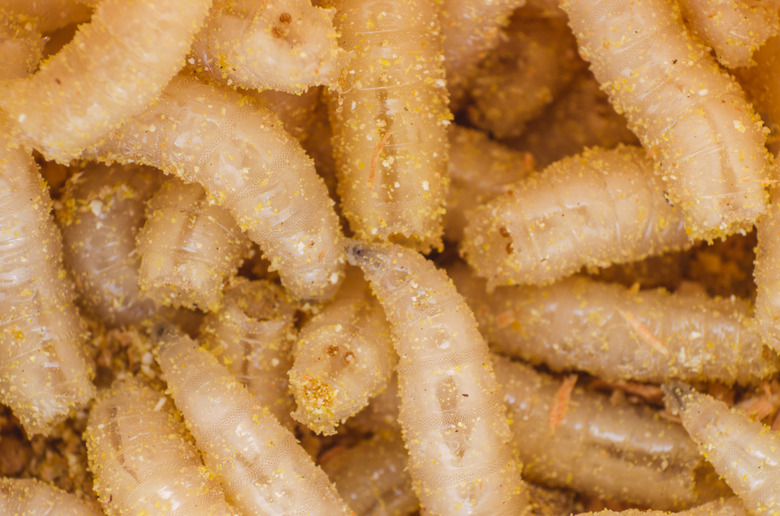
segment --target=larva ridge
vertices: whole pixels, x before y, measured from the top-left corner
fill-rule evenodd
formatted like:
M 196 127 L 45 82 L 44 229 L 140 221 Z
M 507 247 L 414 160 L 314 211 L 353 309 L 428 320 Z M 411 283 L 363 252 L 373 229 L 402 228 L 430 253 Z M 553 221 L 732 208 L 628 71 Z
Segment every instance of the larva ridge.
M 41 481 L 34 479 L 6 478 L 0 478 L 0 510 L 3 514 L 23 516 L 98 516 L 102 514 L 99 510 L 83 502 L 73 495 Z
M 684 511 L 673 513 L 679 516 L 748 516 L 748 513 L 737 497 L 731 497 L 713 501 Z M 580 513 L 578 516 L 668 516 L 670 513 L 666 511 L 654 510 L 649 511 L 634 509 L 630 509 L 622 511 L 617 511 L 605 510 L 597 512 Z

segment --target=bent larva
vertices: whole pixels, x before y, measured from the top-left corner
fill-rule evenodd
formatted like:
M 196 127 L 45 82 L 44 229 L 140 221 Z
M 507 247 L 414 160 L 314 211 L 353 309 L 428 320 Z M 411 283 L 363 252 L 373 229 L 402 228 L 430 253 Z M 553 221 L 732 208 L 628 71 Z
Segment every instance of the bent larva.
M 713 501 L 684 511 L 672 513 L 677 516 L 749 516 L 744 506 L 737 497 L 731 497 Z M 669 512 L 663 511 L 630 509 L 622 511 L 615 511 L 607 510 L 596 512 L 581 513 L 576 516 L 672 516 Z
M 591 68 L 618 111 L 627 117 L 630 127 L 653 156 L 658 170 L 664 177 L 670 199 L 685 212 L 687 228 L 693 238 L 710 239 L 749 228 L 766 208 L 767 196 L 764 188 L 769 178 L 770 164 L 762 124 L 737 83 L 720 69 L 705 47 L 697 42 L 687 33 L 676 7 L 668 0 L 648 0 L 629 2 L 622 0 L 564 0 L 560 6 L 566 11 L 584 57 L 591 62 Z
M 414 250 L 396 245 L 351 241 L 347 251 L 348 260 L 362 269 L 384 309 L 393 333 L 396 349 L 400 358 L 397 368 L 401 401 L 399 417 L 409 455 L 409 469 L 424 511 L 434 514 L 526 514 L 529 508 L 528 494 L 510 445 L 510 435 L 505 410 L 493 372 L 487 346 L 478 331 L 473 315 L 446 275 Z
M 546 284 L 576 272 L 584 266 L 600 266 L 637 260 L 648 256 L 685 248 L 690 244 L 683 223 L 682 213 L 665 200 L 663 183 L 652 172 L 652 163 L 642 148 L 621 146 L 613 150 L 590 149 L 577 156 L 566 158 L 550 166 L 540 173 L 508 187 L 508 192 L 474 211 L 465 230 L 461 250 L 466 259 L 479 275 L 488 279 L 489 287 L 510 284 Z
M 295 296 L 315 300 L 329 299 L 336 291 L 343 276 L 344 252 L 338 219 L 324 185 L 299 143 L 285 132 L 277 118 L 267 110 L 256 108 L 249 100 L 230 90 L 204 84 L 179 76 L 171 82 L 154 105 L 111 135 L 105 144 L 88 152 L 106 161 L 131 162 L 136 161 L 154 166 L 190 182 L 199 182 L 212 199 L 232 213 L 239 225 L 260 248 L 280 275 L 283 283 Z
M 780 438 L 775 431 L 756 421 L 751 421 L 743 414 L 708 395 L 700 393 L 680 382 L 664 386 L 667 406 L 680 415 L 683 425 L 699 447 L 702 454 L 732 489 L 751 513 L 771 515 L 780 514 L 780 445 Z
M 8 515 L 28 516 L 98 516 L 102 514 L 99 510 L 81 501 L 74 495 L 63 491 L 46 483 L 33 479 L 7 478 L 0 478 L 0 513 Z
M 344 74 L 339 94 L 333 94 L 330 104 L 334 151 L 339 177 L 339 190 L 343 212 L 355 234 L 365 240 L 397 241 L 426 251 L 440 246 L 446 186 L 447 135 L 446 126 L 450 120 L 436 6 L 431 0 L 339 0 L 335 24 L 341 32 L 341 45 L 354 55 Z

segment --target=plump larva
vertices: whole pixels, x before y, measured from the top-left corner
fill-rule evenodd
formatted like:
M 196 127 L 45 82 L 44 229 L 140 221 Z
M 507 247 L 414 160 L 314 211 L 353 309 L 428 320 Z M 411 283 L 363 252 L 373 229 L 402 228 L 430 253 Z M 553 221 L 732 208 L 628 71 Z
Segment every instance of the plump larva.
M 741 500 L 751 514 L 772 515 L 780 514 L 780 437 L 774 430 L 756 421 L 752 421 L 735 409 L 729 409 L 726 404 L 708 395 L 700 393 L 680 382 L 664 386 L 667 406 L 680 415 L 684 427 L 699 447 L 700 451 Z
M 230 371 L 282 424 L 291 429 L 295 424 L 291 416 L 294 406 L 293 398 L 289 390 L 288 371 L 292 366 L 292 347 L 295 337 L 294 321 L 295 307 L 281 287 L 268 281 L 261 280 L 240 283 L 226 290 L 220 307 L 206 316 L 200 330 L 200 343 L 214 354 Z
M 737 497 L 730 497 L 713 501 L 684 511 L 672 513 L 677 516 L 749 516 L 744 506 Z M 670 512 L 658 510 L 650 510 L 628 509 L 630 510 L 618 511 L 605 510 L 597 512 L 581 513 L 576 516 L 670 516 Z
M 197 449 L 187 437 L 184 424 L 174 412 L 172 404 L 165 395 L 133 378 L 128 378 L 113 385 L 112 389 L 101 397 L 91 412 L 86 437 L 90 466 L 95 478 L 94 488 L 107 515 L 111 516 L 148 514 L 192 516 L 223 516 L 237 514 L 226 502 L 222 489 L 203 465 Z
M 397 361 L 384 311 L 371 293 L 359 270 L 350 267 L 345 281 L 333 301 L 302 327 L 297 344 L 294 349 L 294 363 L 289 372 L 290 383 L 298 408 L 292 416 L 316 432 L 331 436 L 339 424 L 366 406 L 371 398 L 384 391 Z
M 780 362 L 774 353 L 763 345 L 760 333 L 751 319 L 747 303 L 739 299 L 710 298 L 700 293 L 669 293 L 661 289 L 639 291 L 578 277 L 568 279 L 547 287 L 500 287 L 489 295 L 485 293 L 485 284 L 470 273 L 464 265 L 451 267 L 449 271 L 461 294 L 467 299 L 479 322 L 481 330 L 495 351 L 535 363 L 544 363 L 555 371 L 578 369 L 603 378 L 632 380 L 658 383 L 674 379 L 694 381 L 715 380 L 727 383 L 754 383 L 777 372 Z
M 489 286 L 513 284 L 545 284 L 576 272 L 584 266 L 600 266 L 637 260 L 647 256 L 684 248 L 689 245 L 680 210 L 668 204 L 664 196 L 664 184 L 652 172 L 652 163 L 640 147 L 620 147 L 612 150 L 590 149 L 577 156 L 566 158 L 550 166 L 540 173 L 508 187 L 506 193 L 473 212 L 464 233 L 462 253 L 478 274 L 488 279 Z
M 338 93 L 334 93 L 330 109 L 334 135 L 334 152 L 339 174 L 339 190 L 343 212 L 355 234 L 362 239 L 400 242 L 425 250 L 440 246 L 446 186 L 447 139 L 446 128 L 450 120 L 436 5 L 429 0 L 337 0 L 338 11 L 334 21 L 341 34 L 341 45 L 353 55 Z
M 245 514 L 334 515 L 350 513 L 325 474 L 298 444 L 293 434 L 279 423 L 257 399 L 248 392 L 228 370 L 218 363 L 216 358 L 187 337 L 167 327 L 158 327 L 160 346 L 158 360 L 175 403 L 184 416 L 208 467 L 220 481 L 231 504 Z
M 409 455 L 409 469 L 424 513 L 453 515 L 458 514 L 520 515 L 528 512 L 528 494 L 510 445 L 510 435 L 505 410 L 493 372 L 487 346 L 479 333 L 473 315 L 446 275 L 414 250 L 391 244 L 374 244 L 352 241 L 347 251 L 348 260 L 362 269 L 384 309 L 391 327 L 400 361 L 397 367 L 401 400 L 399 417 Z
M 300 93 L 310 86 L 333 84 L 349 58 L 338 44 L 338 35 L 332 24 L 333 10 L 313 7 L 310 0 L 214 0 L 214 7 L 204 28 L 193 44 L 191 57 L 197 70 L 225 84 L 251 89 L 269 89 Z
M 670 0 L 646 0 L 629 2 L 622 0 L 564 0 L 560 6 L 567 12 L 582 53 L 618 111 L 627 117 L 629 125 L 653 156 L 658 170 L 665 179 L 670 200 L 681 207 L 686 217 L 686 225 L 692 237 L 709 239 L 749 228 L 766 208 L 767 196 L 764 188 L 768 181 L 770 166 L 762 124 L 736 81 L 722 71 L 703 45 L 696 42 L 687 32 L 676 8 Z
M 66 163 L 79 155 L 82 150 L 96 143 L 121 122 L 142 112 L 160 93 L 184 62 L 184 57 L 196 32 L 205 19 L 212 0 L 181 0 L 173 2 L 157 2 L 153 0 L 103 0 L 97 7 L 91 22 L 80 28 L 73 40 L 56 55 L 44 63 L 39 71 L 31 77 L 14 81 L 0 88 L 0 111 L 5 110 L 8 117 L 22 134 L 23 140 L 51 159 Z
M 34 479 L 0 478 L 0 513 L 5 515 L 22 516 L 98 516 L 102 514 L 99 510 L 79 500 L 75 495 L 68 493 L 48 484 Z
M 281 128 L 278 120 L 271 112 L 256 107 L 249 100 L 230 90 L 203 84 L 192 79 L 174 78 L 153 107 L 110 135 L 107 143 L 89 152 L 103 160 L 125 162 L 137 161 L 154 166 L 190 182 L 199 182 L 212 199 L 232 213 L 239 225 L 260 248 L 278 271 L 285 286 L 297 297 L 319 300 L 330 298 L 337 290 L 343 275 L 344 253 L 338 220 L 322 180 L 317 176 L 312 163 L 298 143 Z

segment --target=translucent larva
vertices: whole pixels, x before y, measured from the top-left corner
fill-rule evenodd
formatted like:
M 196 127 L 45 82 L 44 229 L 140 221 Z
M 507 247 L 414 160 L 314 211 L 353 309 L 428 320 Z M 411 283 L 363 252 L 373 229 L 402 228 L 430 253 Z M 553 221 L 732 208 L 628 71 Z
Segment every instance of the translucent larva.
M 564 0 L 560 6 L 567 12 L 581 51 L 618 112 L 626 115 L 630 127 L 653 156 L 659 173 L 664 177 L 670 201 L 681 207 L 686 217 L 686 225 L 692 237 L 709 239 L 749 228 L 766 208 L 767 196 L 764 188 L 769 178 L 770 164 L 762 124 L 736 81 L 720 69 L 705 47 L 697 42 L 687 33 L 676 7 L 668 0 L 644 0 L 638 3 L 619 0 Z
M 289 430 L 285 428 L 233 376 L 216 358 L 187 337 L 166 327 L 157 327 L 160 345 L 158 360 L 175 403 L 184 416 L 208 467 L 220 481 L 230 503 L 241 512 L 249 514 L 333 515 L 348 514 L 348 510 L 323 471 L 316 466 Z
M 102 514 L 99 510 L 81 501 L 75 495 L 68 493 L 48 484 L 34 479 L 0 478 L 0 513 L 8 515 L 21 516 L 98 516 Z
M 672 513 L 678 516 L 749 516 L 744 506 L 737 497 L 730 497 L 713 501 L 684 511 Z M 618 511 L 605 510 L 597 512 L 581 513 L 576 516 L 669 516 L 673 514 L 666 511 L 654 510 L 650 510 L 628 509 L 630 510 Z
M 699 447 L 700 451 L 739 498 L 751 514 L 780 515 L 780 438 L 775 431 L 756 421 L 751 421 L 743 414 L 710 396 L 699 392 L 680 382 L 664 386 L 667 406 L 680 415 L 684 427 Z
M 317 176 L 312 163 L 298 143 L 281 128 L 278 119 L 269 111 L 258 108 L 245 98 L 230 90 L 202 84 L 192 79 L 180 77 L 174 79 L 164 91 L 156 104 L 111 135 L 107 142 L 89 153 L 108 161 L 142 162 L 176 175 L 186 181 L 200 183 L 212 199 L 232 213 L 239 225 L 260 248 L 280 275 L 285 286 L 296 296 L 316 300 L 329 299 L 336 291 L 343 276 L 344 254 L 338 220 L 322 180 Z
M 540 173 L 507 187 L 508 191 L 473 212 L 464 233 L 461 250 L 466 259 L 478 274 L 488 279 L 489 286 L 512 284 L 545 284 L 574 273 L 584 266 L 600 266 L 637 260 L 649 256 L 690 246 L 681 211 L 666 202 L 663 182 L 652 173 L 652 163 L 642 148 L 621 146 L 613 150 L 591 149 L 553 164 Z
M 342 200 L 342 210 L 353 232 L 362 239 L 400 242 L 424 250 L 440 246 L 446 185 L 447 139 L 446 128 L 450 119 L 436 5 L 428 0 L 337 0 L 338 12 L 334 21 L 341 34 L 341 45 L 354 55 L 343 75 L 343 83 L 331 103 L 334 152 L 339 174 L 339 194 Z
M 409 455 L 409 470 L 423 509 L 433 514 L 525 514 L 528 509 L 528 496 L 509 442 L 510 436 L 504 407 L 493 373 L 487 346 L 478 331 L 473 315 L 446 275 L 414 250 L 391 244 L 374 244 L 352 241 L 347 248 L 348 260 L 362 269 L 384 309 L 391 327 L 400 361 L 397 368 L 401 401 L 399 417 Z
M 187 437 L 183 422 L 173 411 L 172 403 L 163 394 L 133 378 L 129 377 L 117 383 L 101 397 L 90 413 L 89 425 L 85 433 L 90 466 L 95 478 L 94 488 L 107 515 L 111 516 L 148 514 L 221 516 L 237 514 L 225 501 L 224 494 L 218 483 L 203 465 L 197 449 Z
M 366 406 L 371 398 L 384 391 L 394 370 L 397 359 L 383 309 L 372 295 L 359 270 L 349 268 L 346 280 L 332 302 L 302 327 L 294 352 L 294 363 L 289 372 L 291 386 L 298 408 L 293 416 L 314 431 L 327 435 L 335 433 L 336 426 Z

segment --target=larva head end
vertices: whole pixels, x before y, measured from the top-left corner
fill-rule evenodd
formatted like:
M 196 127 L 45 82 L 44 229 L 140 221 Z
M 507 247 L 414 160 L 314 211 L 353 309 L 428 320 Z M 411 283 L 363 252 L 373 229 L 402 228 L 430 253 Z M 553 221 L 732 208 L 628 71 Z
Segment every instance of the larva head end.
M 676 415 L 685 409 L 693 393 L 695 392 L 693 388 L 684 382 L 677 381 L 666 384 L 662 386 L 665 396 L 665 403 L 668 410 Z

